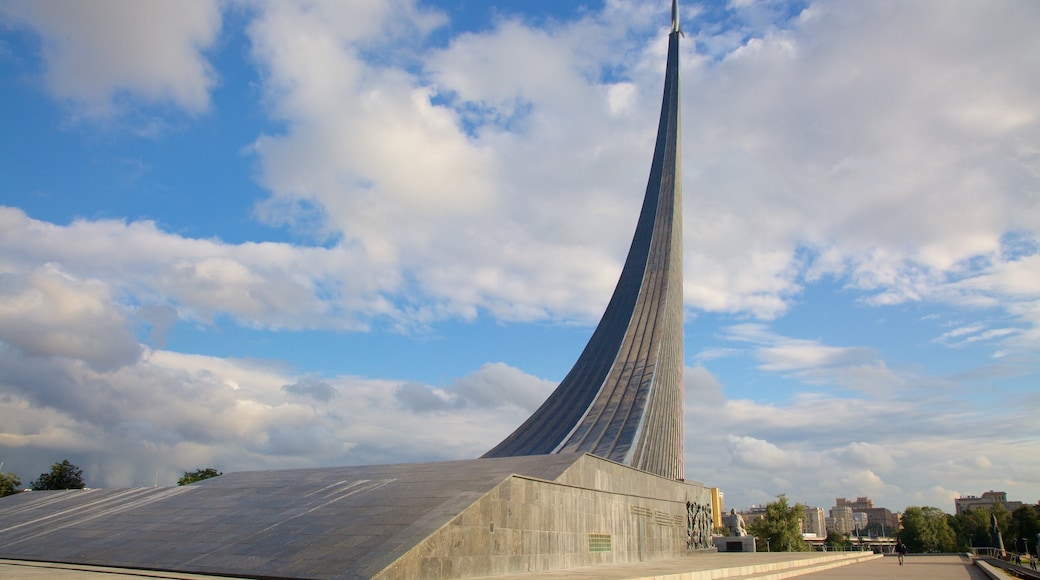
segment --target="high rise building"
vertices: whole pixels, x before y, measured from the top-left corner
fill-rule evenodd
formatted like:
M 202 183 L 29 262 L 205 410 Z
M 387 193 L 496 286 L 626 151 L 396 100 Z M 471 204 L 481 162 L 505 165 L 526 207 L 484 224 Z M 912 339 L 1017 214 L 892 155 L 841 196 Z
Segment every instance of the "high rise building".
M 605 313 L 576 363 L 554 392 L 530 418 L 483 457 L 500 457 L 564 453 L 588 453 L 672 479 L 683 479 L 683 366 L 682 224 L 679 59 L 678 41 L 681 33 L 676 2 L 673 0 L 664 90 L 655 150 L 642 208 L 624 268 Z

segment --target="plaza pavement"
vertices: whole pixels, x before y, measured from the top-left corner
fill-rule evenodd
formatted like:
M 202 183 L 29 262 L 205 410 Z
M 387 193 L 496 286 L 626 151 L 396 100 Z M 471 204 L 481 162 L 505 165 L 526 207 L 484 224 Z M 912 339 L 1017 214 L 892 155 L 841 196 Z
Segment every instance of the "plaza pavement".
M 973 565 L 966 557 L 955 555 L 939 555 L 937 556 L 909 556 L 905 558 L 905 563 L 901 568 L 896 557 L 886 557 L 862 563 L 810 574 L 803 576 L 804 580 L 873 580 L 886 579 L 941 580 L 991 580 L 980 568 Z
M 850 559 L 845 562 L 819 560 L 820 553 L 768 553 L 746 554 L 708 553 L 677 560 L 585 568 L 565 571 L 541 572 L 495 577 L 495 580 L 541 580 L 557 578 L 567 580 L 703 580 L 725 578 L 729 580 L 779 580 L 795 576 L 810 580 L 883 580 L 887 579 L 926 580 L 991 580 L 982 570 L 972 565 L 965 557 L 954 555 L 924 556 L 909 556 L 901 568 L 896 558 L 861 554 L 861 560 Z M 227 577 L 181 573 L 157 572 L 103 567 L 0 560 L 0 580 L 231 580 Z M 836 566 L 821 571 L 820 566 Z
M 779 580 L 796 577 L 808 580 L 887 580 L 891 579 L 922 580 L 992 580 L 982 570 L 974 566 L 966 557 L 958 555 L 907 556 L 904 566 L 900 566 L 896 557 L 865 554 L 857 561 L 853 559 L 843 562 L 813 562 L 807 558 L 818 557 L 822 553 L 761 553 L 749 554 L 717 553 L 692 556 L 685 559 L 559 571 L 495 577 L 495 580 L 711 580 Z M 492 580 L 489 576 L 478 580 Z M 855 553 L 845 553 L 851 558 Z

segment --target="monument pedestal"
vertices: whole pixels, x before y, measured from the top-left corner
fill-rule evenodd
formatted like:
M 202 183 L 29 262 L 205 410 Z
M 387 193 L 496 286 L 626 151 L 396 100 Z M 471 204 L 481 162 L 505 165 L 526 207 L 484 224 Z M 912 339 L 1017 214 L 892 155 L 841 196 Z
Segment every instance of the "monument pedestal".
M 752 534 L 747 536 L 714 536 L 712 539 L 715 546 L 719 552 L 756 552 L 756 541 Z

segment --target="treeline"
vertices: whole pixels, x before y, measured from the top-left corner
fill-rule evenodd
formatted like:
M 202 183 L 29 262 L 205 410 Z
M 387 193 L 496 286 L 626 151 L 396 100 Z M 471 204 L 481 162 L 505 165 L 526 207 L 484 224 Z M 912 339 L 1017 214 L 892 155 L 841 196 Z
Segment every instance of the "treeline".
M 950 515 L 935 507 L 908 507 L 903 514 L 900 529 L 894 534 L 912 553 L 950 553 L 967 551 L 974 547 L 994 547 L 992 537 L 994 519 L 1003 539 L 1006 551 L 1024 553 L 1036 548 L 1040 538 L 1040 504 L 1021 506 L 1012 513 L 999 504 L 991 509 L 979 508 L 956 515 Z M 801 534 L 801 521 L 805 514 L 803 504 L 789 504 L 785 495 L 779 495 L 778 501 L 767 504 L 764 516 L 751 523 L 748 531 L 755 536 L 760 550 L 781 551 L 805 551 L 810 549 Z M 827 545 L 835 547 L 848 547 L 851 543 L 847 537 L 831 532 L 827 538 Z
M 82 469 L 65 459 L 52 465 L 50 471 L 42 474 L 30 484 L 30 489 L 35 491 L 48 490 L 84 489 L 86 486 Z M 8 496 L 21 492 L 22 481 L 15 473 L 0 471 L 0 497 Z M 213 468 L 203 468 L 190 472 L 186 472 L 176 483 L 181 486 L 223 475 L 220 471 Z
M 66 459 L 52 465 L 50 471 L 42 474 L 29 485 L 32 490 L 55 490 L 82 489 L 86 487 L 83 477 L 83 471 Z M 8 472 L 0 472 L 0 497 L 11 495 L 20 492 L 21 481 L 16 474 Z
M 1040 533 L 1040 504 L 1023 506 L 1010 513 L 1003 505 L 996 504 L 992 509 L 982 508 L 971 509 L 957 515 L 950 515 L 935 507 L 908 507 L 903 515 L 901 528 L 897 535 L 907 546 L 910 551 L 920 553 L 965 551 L 975 547 L 993 547 L 993 523 L 994 517 L 1007 551 L 1028 552 L 1031 545 L 1034 549 Z

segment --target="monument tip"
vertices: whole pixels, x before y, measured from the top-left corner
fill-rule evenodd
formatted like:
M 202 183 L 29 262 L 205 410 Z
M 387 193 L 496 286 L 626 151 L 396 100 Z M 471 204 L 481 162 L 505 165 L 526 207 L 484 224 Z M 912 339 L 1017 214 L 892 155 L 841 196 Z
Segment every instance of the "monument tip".
M 672 0 L 671 15 L 672 26 L 671 33 L 676 33 L 677 32 L 685 38 L 685 36 L 680 26 L 678 4 L 678 0 Z

